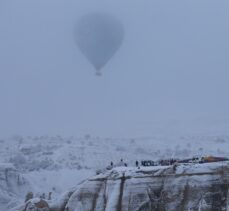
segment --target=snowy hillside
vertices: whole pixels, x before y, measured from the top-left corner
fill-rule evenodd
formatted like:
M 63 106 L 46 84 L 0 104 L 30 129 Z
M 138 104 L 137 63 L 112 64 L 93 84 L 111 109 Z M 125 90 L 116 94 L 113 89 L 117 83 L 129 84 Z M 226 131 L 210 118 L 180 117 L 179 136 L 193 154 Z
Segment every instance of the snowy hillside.
M 5 210 L 13 207 L 18 203 L 22 203 L 21 202 L 20 198 L 27 193 L 28 190 L 32 190 L 32 188 L 28 181 L 18 172 L 12 164 L 1 164 L 0 162 L 0 209 L 1 211 L 5 209 Z
M 175 170 L 171 167 L 145 167 L 140 169 L 134 168 L 117 168 L 108 172 L 105 174 L 97 176 L 87 181 L 80 185 L 71 196 L 66 205 L 67 210 L 72 211 L 78 210 L 103 211 L 130 210 L 147 211 L 151 210 L 166 211 L 183 211 L 187 210 L 212 211 L 212 210 L 217 211 L 227 210 L 228 202 L 228 191 L 229 169 L 228 163 L 219 164 L 210 164 L 188 165 L 190 166 L 181 165 Z
M 228 161 L 219 163 L 203 164 L 181 164 L 175 169 L 171 166 L 142 167 L 139 169 L 135 167 L 118 167 L 86 180 L 74 188 L 67 192 L 59 199 L 55 201 L 49 201 L 50 210 L 55 211 L 62 211 L 66 210 L 71 211 L 119 211 L 123 210 L 134 211 L 147 211 L 151 210 L 166 211 L 184 211 L 188 210 L 211 211 L 220 211 L 227 210 L 228 206 L 228 193 L 229 165 Z M 14 211 L 21 211 L 25 209 L 25 205 L 18 209 L 14 209 Z M 32 201 L 28 203 L 34 203 Z
M 6 192 L 16 202 L 23 202 L 25 197 L 26 192 L 33 191 L 36 197 L 44 193 L 47 196 L 49 192 L 52 192 L 52 198 L 56 199 L 65 191 L 75 186 L 82 181 L 94 175 L 98 169 L 103 169 L 110 164 L 111 160 L 115 163 L 119 162 L 121 158 L 130 166 L 134 166 L 136 160 L 150 159 L 151 160 L 157 160 L 165 158 L 188 158 L 193 156 L 212 155 L 229 157 L 229 136 L 197 136 L 165 137 L 161 136 L 138 138 L 125 138 L 121 139 L 92 137 L 88 135 L 82 138 L 72 137 L 62 137 L 58 136 L 52 137 L 45 136 L 39 137 L 14 137 L 6 139 L 1 139 L 0 158 L 0 163 L 9 163 L 14 166 L 15 170 L 19 174 L 25 179 L 26 183 L 21 186 L 25 189 L 19 194 L 12 196 L 9 183 L 0 186 L 1 193 Z M 5 200 L 6 194 L 1 195 L 1 200 Z M 2 208 L 6 206 L 6 203 L 1 203 Z

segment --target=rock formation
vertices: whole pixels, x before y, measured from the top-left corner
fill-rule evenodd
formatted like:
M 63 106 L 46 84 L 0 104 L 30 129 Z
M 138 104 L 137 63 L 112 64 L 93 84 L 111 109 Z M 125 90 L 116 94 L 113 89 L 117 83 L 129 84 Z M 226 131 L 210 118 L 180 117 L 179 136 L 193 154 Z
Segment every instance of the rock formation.
M 187 211 L 223 211 L 229 208 L 228 192 L 229 180 L 229 162 L 224 162 L 220 163 L 198 164 L 185 164 L 179 165 L 176 169 L 171 166 L 162 166 L 134 168 L 118 167 L 96 176 L 85 181 L 72 190 L 68 192 L 58 201 L 50 203 L 50 211 Z
M 97 176 L 86 181 L 78 187 L 69 199 L 66 205 L 66 210 L 71 211 L 79 210 L 84 211 L 163 211 L 183 211 L 188 210 L 217 211 L 227 210 L 228 203 L 229 169 L 229 163 L 214 163 L 210 164 L 199 164 L 181 165 L 175 170 L 171 167 L 145 167 L 140 169 L 128 168 L 117 168 Z
M 31 188 L 30 184 L 26 180 L 15 168 L 12 164 L 0 163 L 0 210 L 9 210 L 9 208 L 14 207 L 18 202 L 19 204 L 18 200 L 25 197 L 27 191 Z

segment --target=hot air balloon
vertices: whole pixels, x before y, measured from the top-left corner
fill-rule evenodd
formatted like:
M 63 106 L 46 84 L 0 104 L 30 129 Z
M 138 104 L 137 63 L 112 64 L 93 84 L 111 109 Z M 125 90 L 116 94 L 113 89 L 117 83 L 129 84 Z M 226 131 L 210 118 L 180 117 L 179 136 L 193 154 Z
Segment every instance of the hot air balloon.
M 120 47 L 122 43 L 124 35 L 124 31 L 123 26 L 117 19 L 110 15 L 104 14 L 95 13 L 86 15 L 80 19 L 77 25 L 76 32 L 76 38 L 77 44 L 80 50 L 90 62 L 96 70 L 96 75 L 101 75 L 101 70 L 105 65 L 112 57 Z

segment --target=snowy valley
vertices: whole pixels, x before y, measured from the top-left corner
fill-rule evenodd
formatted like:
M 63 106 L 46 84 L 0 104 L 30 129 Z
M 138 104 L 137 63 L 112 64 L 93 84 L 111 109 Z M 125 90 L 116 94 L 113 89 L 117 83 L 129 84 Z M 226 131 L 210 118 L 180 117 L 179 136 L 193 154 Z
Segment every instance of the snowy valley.
M 111 162 L 118 163 L 122 158 L 128 165 L 126 172 L 135 172 L 135 161 L 147 160 L 156 160 L 172 158 L 188 158 L 194 156 L 212 155 L 229 157 L 228 149 L 229 145 L 229 136 L 199 136 L 165 137 L 161 136 L 123 139 L 91 137 L 89 134 L 84 137 L 64 137 L 59 136 L 51 137 L 46 136 L 38 137 L 25 137 L 17 136 L 6 139 L 1 139 L 1 150 L 0 148 L 1 162 L 0 168 L 1 178 L 0 188 L 1 204 L 0 210 L 5 211 L 24 203 L 25 195 L 29 192 L 33 192 L 35 197 L 39 197 L 44 194 L 47 199 L 49 193 L 52 192 L 52 200 L 54 201 L 59 199 L 63 193 L 75 187 L 75 191 L 78 184 L 94 176 L 98 170 L 103 171 Z M 201 172 L 202 165 L 200 165 L 197 170 Z M 113 176 L 119 178 L 119 176 L 112 172 Z M 106 172 L 102 177 L 107 177 Z M 144 167 L 146 171 L 148 171 L 147 167 Z

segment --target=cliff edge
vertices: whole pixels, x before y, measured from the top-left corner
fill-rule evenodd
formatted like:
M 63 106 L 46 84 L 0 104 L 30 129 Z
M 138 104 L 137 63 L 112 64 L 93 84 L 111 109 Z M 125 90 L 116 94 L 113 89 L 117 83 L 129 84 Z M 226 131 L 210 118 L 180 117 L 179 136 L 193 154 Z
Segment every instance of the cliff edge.
M 65 194 L 57 201 L 49 202 L 50 207 L 50 211 L 153 211 L 219 211 L 228 210 L 229 206 L 228 192 L 229 180 L 229 162 L 223 162 L 199 164 L 181 164 L 177 166 L 161 166 L 136 168 L 132 167 L 117 167 L 86 180 Z
M 96 176 L 80 184 L 71 195 L 66 204 L 65 209 L 69 211 L 74 211 L 78 210 L 83 211 L 149 211 L 153 210 L 160 211 L 182 211 L 187 210 L 218 211 L 227 210 L 229 202 L 228 198 L 229 174 L 229 162 L 218 162 L 220 163 L 196 164 L 183 164 L 176 167 L 171 166 L 163 167 L 141 167 L 140 169 L 119 167 Z

